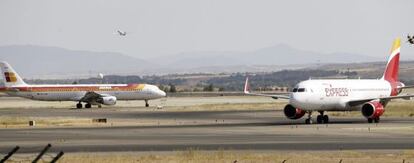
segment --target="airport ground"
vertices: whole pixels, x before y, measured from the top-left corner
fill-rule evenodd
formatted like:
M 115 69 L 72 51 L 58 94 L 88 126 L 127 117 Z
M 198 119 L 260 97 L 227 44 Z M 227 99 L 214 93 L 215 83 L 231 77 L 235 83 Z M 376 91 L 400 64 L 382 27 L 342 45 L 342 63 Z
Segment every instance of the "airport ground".
M 140 101 L 119 102 L 116 106 L 88 109 L 74 109 L 76 103 L 68 102 L 41 102 L 9 97 L 0 97 L 0 158 L 17 145 L 21 147 L 17 155 L 12 157 L 13 161 L 27 161 L 34 157 L 46 144 L 51 143 L 52 147 L 49 154 L 44 158 L 49 159 L 61 150 L 65 152 L 61 162 L 235 162 L 280 162 L 287 160 L 286 162 L 338 162 L 342 159 L 345 162 L 414 162 L 414 110 L 412 101 L 398 100 L 390 104 L 379 124 L 368 124 L 359 112 L 329 113 L 331 120 L 331 124 L 321 124 L 305 125 L 303 119 L 295 120 L 289 120 L 285 118 L 281 110 L 287 101 L 278 101 L 268 98 L 244 96 L 225 96 L 223 97 L 170 97 L 166 100 L 159 100 L 151 101 L 152 107 L 148 108 L 143 107 L 144 103 Z M 107 118 L 107 123 L 95 123 L 92 119 Z M 32 127 L 28 126 L 29 120 L 35 120 L 36 126 Z

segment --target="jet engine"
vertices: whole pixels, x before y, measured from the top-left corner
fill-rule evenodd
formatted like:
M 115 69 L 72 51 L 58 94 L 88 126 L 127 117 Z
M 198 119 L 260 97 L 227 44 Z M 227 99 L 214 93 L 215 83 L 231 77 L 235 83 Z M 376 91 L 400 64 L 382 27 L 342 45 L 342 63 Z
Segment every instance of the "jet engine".
M 285 116 L 290 119 L 298 119 L 304 116 L 305 113 L 306 112 L 298 108 L 293 107 L 293 106 L 289 104 L 285 106 L 284 111 Z
M 378 118 L 383 114 L 385 110 L 384 111 L 384 106 L 379 102 L 374 101 L 372 102 L 368 102 L 362 105 L 362 107 L 361 111 L 364 117 L 365 116 L 367 118 Z
M 106 97 L 102 97 L 97 100 L 97 102 L 105 105 L 115 105 L 117 100 L 118 99 L 114 96 L 104 96 Z

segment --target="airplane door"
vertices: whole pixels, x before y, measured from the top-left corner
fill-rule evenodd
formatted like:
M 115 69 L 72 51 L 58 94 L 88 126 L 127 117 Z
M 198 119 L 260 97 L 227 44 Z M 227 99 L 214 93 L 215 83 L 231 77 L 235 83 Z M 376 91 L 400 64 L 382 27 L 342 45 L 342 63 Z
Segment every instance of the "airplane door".
M 32 91 L 32 87 L 28 87 L 28 94 L 29 98 L 34 99 L 34 93 Z

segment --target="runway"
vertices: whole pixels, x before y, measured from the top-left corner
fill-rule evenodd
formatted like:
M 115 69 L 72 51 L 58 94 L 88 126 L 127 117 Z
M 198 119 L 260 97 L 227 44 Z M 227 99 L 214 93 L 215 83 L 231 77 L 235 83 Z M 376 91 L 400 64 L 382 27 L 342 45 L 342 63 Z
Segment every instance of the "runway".
M 382 118 L 381 124 L 368 124 L 363 116 L 353 118 L 331 117 L 331 125 L 319 124 L 305 125 L 303 119 L 293 121 L 286 119 L 281 111 L 272 110 L 252 111 L 204 111 L 172 112 L 164 110 L 146 110 L 129 108 L 119 109 L 97 109 L 81 110 L 40 108 L 31 109 L 31 113 L 24 109 L 18 110 L 1 109 L 0 115 L 23 115 L 61 117 L 67 116 L 92 117 L 105 117 L 109 119 L 117 119 L 140 120 L 144 119 L 180 121 L 188 123 L 177 123 L 143 126 L 136 125 L 124 126 L 67 127 L 39 128 L 0 129 L 0 153 L 5 154 L 18 144 L 21 148 L 20 153 L 38 153 L 48 142 L 53 145 L 50 151 L 81 152 L 113 152 L 136 151 L 164 151 L 185 150 L 190 148 L 204 150 L 230 149 L 235 150 L 370 150 L 383 150 L 414 149 L 414 119 L 393 117 L 389 118 Z

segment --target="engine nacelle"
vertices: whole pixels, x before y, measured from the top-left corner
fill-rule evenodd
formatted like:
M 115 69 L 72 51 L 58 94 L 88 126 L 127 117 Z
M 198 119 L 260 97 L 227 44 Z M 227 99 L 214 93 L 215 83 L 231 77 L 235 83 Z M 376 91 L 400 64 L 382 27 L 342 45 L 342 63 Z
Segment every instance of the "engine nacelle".
M 106 105 L 115 105 L 117 100 L 118 99 L 114 96 L 104 96 L 106 97 L 102 97 L 98 100 L 96 101 L 99 103 Z
M 363 116 L 367 118 L 376 118 L 381 116 L 384 112 L 385 111 L 383 105 L 379 102 L 373 101 L 375 102 L 368 102 L 362 105 L 362 107 L 361 111 Z
M 305 115 L 305 111 L 302 110 L 294 107 L 291 105 L 289 104 L 285 106 L 284 111 L 285 116 L 290 119 L 298 119 L 304 116 Z

